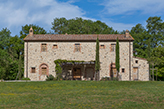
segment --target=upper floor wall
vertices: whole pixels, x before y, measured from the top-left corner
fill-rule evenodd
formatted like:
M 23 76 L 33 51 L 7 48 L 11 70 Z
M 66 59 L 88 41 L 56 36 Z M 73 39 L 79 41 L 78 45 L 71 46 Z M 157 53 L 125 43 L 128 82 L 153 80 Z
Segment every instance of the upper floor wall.
M 50 57 L 54 59 L 58 59 L 77 60 L 81 60 L 86 61 L 95 60 L 96 50 L 96 42 L 25 42 L 25 52 L 27 52 L 28 52 L 28 57 L 32 59 L 33 60 L 37 59 L 42 58 L 46 59 Z M 109 60 L 113 62 L 115 62 L 115 50 L 116 42 L 101 42 L 99 43 L 100 61 L 102 61 Z M 131 53 L 131 58 L 133 55 L 132 51 L 133 49 L 133 43 L 131 42 L 119 42 L 120 50 L 120 58 L 124 58 L 128 60 L 129 53 Z M 129 48 L 129 43 L 132 46 L 130 47 Z M 130 52 L 128 51 L 131 50 Z M 25 54 L 27 55 L 26 53 Z

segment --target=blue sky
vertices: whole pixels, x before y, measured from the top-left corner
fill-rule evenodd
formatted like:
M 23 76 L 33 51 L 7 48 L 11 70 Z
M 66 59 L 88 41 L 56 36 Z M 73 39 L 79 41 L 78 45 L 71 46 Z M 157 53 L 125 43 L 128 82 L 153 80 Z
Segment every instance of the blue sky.
M 130 29 L 137 24 L 140 23 L 144 26 L 146 26 L 146 20 L 151 16 L 161 16 L 161 17 L 163 21 L 164 15 L 164 0 L 0 0 L 0 30 L 7 27 L 11 32 L 13 36 L 15 35 L 19 35 L 20 30 L 21 32 L 21 27 L 27 24 L 34 24 L 44 28 L 44 29 L 48 31 L 51 30 L 52 24 L 53 19 L 57 17 L 57 18 L 64 17 L 68 19 L 74 18 L 77 17 L 81 17 L 84 19 L 89 19 L 94 21 L 99 20 L 107 24 L 108 26 L 113 27 L 114 30 L 122 31 L 123 30 Z

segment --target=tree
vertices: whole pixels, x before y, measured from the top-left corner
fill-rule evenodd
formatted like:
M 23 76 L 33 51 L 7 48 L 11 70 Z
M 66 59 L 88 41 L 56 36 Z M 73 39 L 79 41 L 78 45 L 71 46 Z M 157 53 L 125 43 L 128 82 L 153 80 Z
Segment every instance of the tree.
M 12 61 L 10 66 L 12 66 L 10 71 L 8 72 L 11 72 L 7 75 L 15 75 L 11 78 L 7 78 L 10 79 L 17 79 L 16 76 L 17 74 L 20 80 L 23 75 L 23 63 L 24 65 L 23 58 L 24 60 L 23 55 L 24 50 L 23 52 L 24 43 L 23 40 L 22 40 L 17 36 L 13 36 L 15 37 L 11 37 L 9 43 L 8 42 L 9 47 L 8 52 L 11 57 Z
M 116 65 L 117 73 L 117 79 L 118 77 L 120 67 L 120 63 L 119 52 L 119 41 L 117 36 L 116 45 L 116 63 L 115 61 Z
M 70 34 L 110 34 L 117 33 L 117 31 L 115 31 L 110 27 L 109 27 L 104 23 L 103 23 L 100 21 L 95 21 L 95 22 L 91 20 L 85 20 L 81 18 L 70 19 L 68 20 L 65 18 L 55 18 L 53 22 L 52 23 L 52 28 L 50 28 L 56 32 L 54 33 L 63 34 L 67 33 Z
M 3 28 L 0 32 L 0 79 L 5 79 L 6 75 L 7 77 L 6 72 L 8 71 L 10 60 L 10 56 L 8 54 L 7 50 L 9 47 L 8 48 L 9 39 L 11 38 L 10 34 L 11 34 L 10 30 L 6 29 L 8 28 Z
M 154 67 L 158 69 L 158 74 L 157 76 L 164 79 L 164 75 L 162 67 L 164 66 L 163 62 L 163 58 L 162 55 L 159 55 L 159 53 L 161 54 L 162 52 L 164 44 L 163 39 L 164 41 L 164 23 L 161 19 L 161 17 L 160 17 L 154 16 L 156 17 L 150 17 L 145 21 L 147 22 L 146 29 L 140 24 L 138 24 L 134 27 L 131 30 L 131 34 L 134 38 L 135 39 L 133 44 L 134 46 L 134 51 L 138 54 L 133 54 L 139 57 L 146 58 L 148 60 L 149 64 L 149 68 L 155 69 L 154 68 Z M 151 74 L 149 72 L 150 76 L 151 78 Z M 153 76 L 154 78 L 154 75 L 152 71 Z
M 31 24 L 27 25 L 27 24 L 24 26 L 22 26 L 22 30 L 20 32 L 20 38 L 22 39 L 26 37 L 29 33 L 29 30 L 32 26 L 34 34 L 47 34 L 46 30 L 43 28 L 36 25 Z
M 155 48 L 156 47 L 160 44 L 164 44 L 163 42 L 164 38 L 163 34 L 164 36 L 164 24 L 161 19 L 161 17 L 154 16 L 156 17 L 149 17 L 147 21 L 146 19 L 147 25 L 146 24 L 147 29 L 147 33 L 148 32 L 151 43 L 151 48 Z
M 0 48 L 4 50 L 5 49 L 7 48 L 7 43 L 8 45 L 9 40 L 11 37 L 10 33 L 11 34 L 10 30 L 6 29 L 8 28 L 3 28 L 0 32 Z
M 164 73 L 163 69 L 164 71 L 163 65 L 164 67 L 164 55 L 163 57 L 164 51 L 164 47 L 160 45 L 160 46 L 157 47 L 153 49 L 152 54 L 151 52 L 151 57 L 148 59 L 151 65 L 152 65 L 152 69 L 155 69 L 153 68 L 157 69 L 156 78 L 158 76 L 159 79 L 164 80 Z M 154 73 L 152 72 L 153 77 L 154 77 Z M 154 78 L 153 79 L 154 81 Z
M 100 66 L 99 53 L 99 38 L 97 36 L 96 45 L 96 53 L 95 66 L 96 76 L 96 80 L 99 80 L 99 74 Z M 97 77 L 97 75 L 98 75 L 98 76 Z
M 147 42 L 146 42 L 148 38 L 148 35 L 146 29 L 144 29 L 144 28 L 141 24 L 137 24 L 134 28 L 133 26 L 130 33 L 132 35 L 135 40 L 134 39 L 133 46 L 133 51 L 136 51 L 134 52 L 138 54 L 133 54 L 139 56 L 137 57 L 142 57 L 143 58 L 147 57 L 147 53 L 145 51 L 147 48 Z

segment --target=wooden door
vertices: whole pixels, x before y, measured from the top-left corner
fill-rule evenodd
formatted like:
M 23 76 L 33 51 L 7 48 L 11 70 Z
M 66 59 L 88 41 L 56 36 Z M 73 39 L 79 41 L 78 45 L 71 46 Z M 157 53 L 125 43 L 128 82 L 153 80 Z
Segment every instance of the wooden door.
M 138 80 L 138 67 L 133 67 L 133 80 Z
M 81 79 L 81 72 L 80 68 L 74 68 L 73 71 L 73 79 Z
M 117 69 L 116 68 L 112 68 L 112 71 L 113 77 L 117 77 Z

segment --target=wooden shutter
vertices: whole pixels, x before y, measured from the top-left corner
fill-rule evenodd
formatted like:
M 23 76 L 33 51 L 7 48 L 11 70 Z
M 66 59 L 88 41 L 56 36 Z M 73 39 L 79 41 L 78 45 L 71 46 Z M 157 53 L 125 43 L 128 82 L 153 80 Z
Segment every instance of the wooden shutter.
M 32 67 L 31 69 L 31 73 L 35 73 L 35 67 Z
M 75 44 L 75 52 L 80 52 L 80 44 Z
M 43 52 L 47 51 L 47 44 L 42 44 L 41 49 L 42 53 Z
M 111 51 L 114 52 L 115 50 L 115 48 L 116 44 L 111 44 Z

